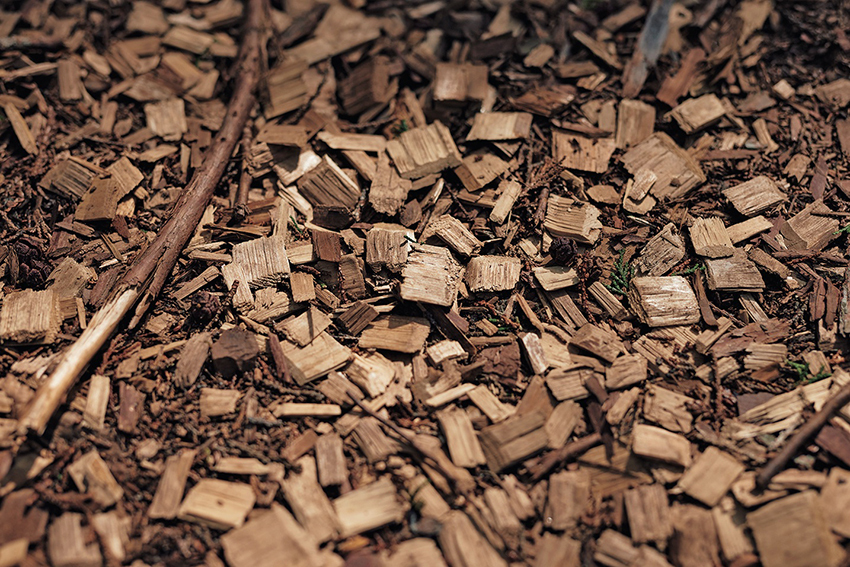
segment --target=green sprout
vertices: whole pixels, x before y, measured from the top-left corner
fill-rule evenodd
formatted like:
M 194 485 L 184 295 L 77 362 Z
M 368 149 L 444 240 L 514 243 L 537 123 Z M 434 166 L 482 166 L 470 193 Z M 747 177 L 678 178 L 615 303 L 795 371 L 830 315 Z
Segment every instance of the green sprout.
M 634 275 L 635 269 L 630 262 L 624 261 L 625 249 L 620 250 L 619 258 L 615 261 L 614 268 L 611 274 L 611 284 L 605 284 L 605 287 L 614 293 L 621 295 L 625 295 L 628 291 L 631 279 Z
M 411 129 L 406 119 L 402 119 L 399 123 L 392 127 L 392 131 L 393 135 L 398 136 L 402 133 Z
M 799 383 L 806 380 L 810 372 L 809 369 L 809 364 L 806 362 L 797 362 L 787 359 L 786 362 L 797 374 Z
M 817 374 L 812 373 L 808 362 L 794 362 L 789 359 L 785 361 L 797 374 L 799 384 L 800 383 L 811 383 L 816 382 L 831 376 L 824 366 L 822 366 Z
M 289 217 L 293 224 L 295 229 L 296 229 L 300 236 L 303 236 L 303 232 L 298 223 L 296 219 L 291 215 Z
M 846 234 L 850 233 L 850 224 L 849 224 L 845 226 L 836 231 L 833 232 L 834 235 L 842 234 Z
M 689 268 L 680 272 L 674 272 L 670 275 L 679 276 L 686 276 L 691 275 L 700 270 L 705 270 L 704 264 L 699 264 Z

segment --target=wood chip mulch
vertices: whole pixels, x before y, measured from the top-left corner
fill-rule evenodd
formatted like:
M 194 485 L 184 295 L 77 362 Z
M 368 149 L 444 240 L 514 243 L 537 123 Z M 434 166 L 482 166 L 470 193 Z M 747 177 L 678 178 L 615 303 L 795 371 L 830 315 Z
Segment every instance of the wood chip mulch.
M 645 567 L 837 567 L 850 564 L 850 342 L 850 229 L 850 46 L 847 8 L 843 2 L 706 1 L 286 0 L 30 0 L 0 4 L 0 566 L 195 565 L 242 567 Z

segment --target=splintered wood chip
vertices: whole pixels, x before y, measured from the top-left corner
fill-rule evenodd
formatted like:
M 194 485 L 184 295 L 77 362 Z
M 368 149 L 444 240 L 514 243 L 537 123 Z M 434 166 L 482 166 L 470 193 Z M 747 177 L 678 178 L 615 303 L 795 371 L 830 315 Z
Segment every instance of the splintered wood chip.
M 500 291 L 513 289 L 519 280 L 521 269 L 521 263 L 518 258 L 503 256 L 479 256 L 471 259 L 467 265 L 465 280 L 470 290 L 474 292 L 485 291 Z
M 608 169 L 609 161 L 617 146 L 614 138 L 596 138 L 554 129 L 552 144 L 553 157 L 560 163 L 568 168 L 595 173 L 602 173 Z
M 225 558 L 231 567 L 273 567 L 283 564 L 299 567 L 317 567 L 323 563 L 316 541 L 295 519 L 289 511 L 278 503 L 272 503 L 271 509 L 254 516 L 244 525 L 225 534 L 221 538 Z
M 799 250 L 820 250 L 824 248 L 839 235 L 840 222 L 831 216 L 833 212 L 825 206 L 822 201 L 815 201 L 781 225 L 780 232 L 784 237 L 789 248 Z
M 415 301 L 448 307 L 454 303 L 460 281 L 461 268 L 446 248 L 427 245 L 418 245 L 407 257 L 407 261 L 402 270 L 402 281 L 399 292 L 402 298 L 408 301 Z
M 668 223 L 654 236 L 646 243 L 639 257 L 634 264 L 638 273 L 650 276 L 662 276 L 668 273 L 675 266 L 680 263 L 686 254 L 685 244 L 673 223 Z
M 302 385 L 324 376 L 330 372 L 343 366 L 352 357 L 349 349 L 341 344 L 326 332 L 322 332 L 303 348 L 288 340 L 281 343 L 283 355 L 286 360 L 293 378 L 298 384 Z
M 630 149 L 622 156 L 621 160 L 628 171 L 633 174 L 645 168 L 654 173 L 657 179 L 650 190 L 651 195 L 659 199 L 675 199 L 683 196 L 706 181 L 706 177 L 695 160 L 666 134 L 657 132 L 636 146 Z
M 467 141 L 480 140 L 488 140 L 492 141 L 517 139 L 528 137 L 532 120 L 532 114 L 512 112 L 496 112 L 494 113 L 480 113 L 475 116 L 472 127 L 467 137 Z
M 441 122 L 437 121 L 430 125 L 403 132 L 397 139 L 389 141 L 387 145 L 387 152 L 390 156 L 401 177 L 407 179 L 416 179 L 460 165 L 462 158 L 449 131 Z
M 341 537 L 349 537 L 395 522 L 401 521 L 406 511 L 406 507 L 400 501 L 395 487 L 388 477 L 384 477 L 379 480 L 350 492 L 334 500 L 333 506 L 339 519 L 341 528 L 340 533 Z
M 746 216 L 752 216 L 769 209 L 780 202 L 787 200 L 787 196 L 779 189 L 773 180 L 766 176 L 758 176 L 725 190 L 724 195 L 740 213 Z
M 359 348 L 371 348 L 408 353 L 416 353 L 423 349 L 426 340 L 430 332 L 430 325 L 427 319 L 394 315 L 379 318 L 372 322 L 361 334 L 358 344 Z
M 549 199 L 544 226 L 553 236 L 566 237 L 584 243 L 591 244 L 595 243 L 599 236 L 603 227 L 602 223 L 598 219 L 601 213 L 595 206 L 584 203 L 576 202 L 571 199 L 555 195 Z
M 178 514 L 179 519 L 203 524 L 215 529 L 226 530 L 241 526 L 254 506 L 256 499 L 253 488 L 248 484 L 206 478 L 200 480 L 188 493 L 180 506 Z
M 52 289 L 41 291 L 26 290 L 10 293 L 3 298 L 0 314 L 0 340 L 22 343 L 35 342 L 51 342 L 60 329 L 61 321 L 57 297 Z
M 629 292 L 630 304 L 642 322 L 652 327 L 660 327 L 674 325 L 686 325 L 695 323 L 700 320 L 700 313 L 698 301 L 686 279 L 680 276 L 666 276 L 664 277 L 641 277 L 633 278 L 629 285 Z

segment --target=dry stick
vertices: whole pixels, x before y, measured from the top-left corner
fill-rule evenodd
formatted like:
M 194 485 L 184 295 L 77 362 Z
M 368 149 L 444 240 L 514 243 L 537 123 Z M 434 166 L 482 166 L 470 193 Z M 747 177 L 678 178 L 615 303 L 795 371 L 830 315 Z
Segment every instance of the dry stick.
M 53 36 L 34 37 L 22 36 L 19 35 L 0 38 L 0 52 L 14 50 L 36 50 L 53 49 L 62 46 L 63 42 L 61 38 Z
M 647 78 L 650 67 L 655 65 L 660 54 L 669 32 L 669 13 L 673 4 L 673 0 L 654 0 L 639 38 L 637 46 L 630 61 L 625 68 L 622 78 L 623 89 L 622 93 L 625 98 L 636 98 Z
M 756 486 L 761 489 L 765 489 L 773 477 L 783 470 L 805 444 L 809 442 L 822 428 L 830 418 L 833 413 L 850 403 L 850 383 L 843 386 L 817 413 L 801 426 L 798 431 L 778 454 L 774 456 L 756 477 Z
M 263 0 L 250 0 L 247 11 L 246 24 L 234 92 L 222 127 L 206 154 L 203 165 L 197 170 L 172 210 L 170 217 L 155 240 L 138 256 L 130 269 L 118 283 L 113 297 L 98 311 L 77 341 L 68 349 L 55 369 L 42 384 L 19 420 L 18 431 L 23 434 L 30 430 L 42 435 L 52 416 L 72 386 L 128 313 L 137 306 L 129 328 L 134 327 L 159 293 L 186 243 L 193 233 L 222 176 L 241 134 L 255 100 L 253 93 L 259 80 L 260 70 L 260 27 L 263 20 L 262 14 Z
M 557 450 L 553 451 L 545 456 L 536 464 L 528 469 L 532 472 L 531 480 L 534 482 L 538 481 L 546 474 L 561 463 L 566 461 L 583 453 L 602 442 L 602 436 L 598 433 L 594 433 L 568 444 Z
M 244 129 L 241 143 L 242 163 L 242 169 L 236 194 L 233 209 L 233 217 L 238 223 L 242 223 L 247 217 L 248 213 L 248 196 L 252 180 L 248 165 L 251 147 L 251 128 L 247 124 Z
M 372 410 L 362 402 L 349 394 L 349 398 L 366 414 L 376 419 L 398 436 L 419 454 L 421 458 L 453 483 L 458 493 L 464 495 L 470 495 L 475 486 L 475 481 L 466 469 L 457 467 L 440 452 L 433 451 L 430 446 L 420 442 L 415 436 L 408 433 L 391 421 L 382 417 Z

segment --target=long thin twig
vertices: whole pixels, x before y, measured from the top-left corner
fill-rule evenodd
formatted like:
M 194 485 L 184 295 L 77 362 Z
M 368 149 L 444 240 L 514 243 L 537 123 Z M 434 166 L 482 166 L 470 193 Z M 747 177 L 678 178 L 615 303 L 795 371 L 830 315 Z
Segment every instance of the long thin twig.
M 233 217 L 236 222 L 240 223 L 244 221 L 248 214 L 248 196 L 252 179 L 248 165 L 251 146 L 251 128 L 247 124 L 244 129 L 240 146 L 242 155 L 242 169 L 239 181 L 233 206 Z
M 766 488 L 773 477 L 783 470 L 805 444 L 815 437 L 834 413 L 850 402 L 850 383 L 843 386 L 818 412 L 805 423 L 801 427 L 780 452 L 769 461 L 756 478 L 756 486 L 761 489 Z
M 529 469 L 531 473 L 531 479 L 534 483 L 539 480 L 558 465 L 582 454 L 591 448 L 602 442 L 602 436 L 598 433 L 593 433 L 566 445 L 561 448 L 551 452 L 545 456 L 537 463 Z
M 475 486 L 475 482 L 471 475 L 464 469 L 456 466 L 442 452 L 422 443 L 416 436 L 410 434 L 391 421 L 384 418 L 372 410 L 362 402 L 349 394 L 349 398 L 364 412 L 382 423 L 409 446 L 416 451 L 421 458 L 445 477 L 450 480 L 459 494 L 469 495 Z
M 161 290 L 186 244 L 193 233 L 223 174 L 255 102 L 254 92 L 259 81 L 263 0 L 249 0 L 241 51 L 237 64 L 238 72 L 234 90 L 223 125 L 206 154 L 202 166 L 196 171 L 173 208 L 169 218 L 154 241 L 136 258 L 133 265 L 118 283 L 111 299 L 95 314 L 87 328 L 73 345 L 66 350 L 59 364 L 38 389 L 33 399 L 20 418 L 17 428 L 21 434 L 31 430 L 41 435 L 67 393 L 94 357 L 134 307 L 135 311 L 129 327 L 135 327 Z

